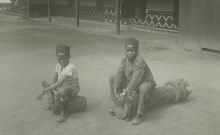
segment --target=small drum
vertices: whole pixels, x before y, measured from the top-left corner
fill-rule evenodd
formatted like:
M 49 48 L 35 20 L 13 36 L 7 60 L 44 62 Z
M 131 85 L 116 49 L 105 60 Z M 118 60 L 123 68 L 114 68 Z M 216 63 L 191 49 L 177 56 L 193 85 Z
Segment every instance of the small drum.
M 81 96 L 77 96 L 77 97 L 69 99 L 68 104 L 68 112 L 71 113 L 80 112 L 85 110 L 87 106 L 87 99 L 85 97 Z M 61 100 L 61 96 L 58 94 L 54 94 L 54 96 L 53 96 L 54 98 L 51 98 L 49 103 L 51 107 L 53 113 L 56 114 L 60 114 L 62 110 L 62 104 L 60 100 Z
M 123 107 L 117 107 L 119 106 L 115 105 L 115 110 L 114 110 L 117 117 L 121 119 L 123 119 L 127 121 L 128 121 L 133 118 L 136 114 L 137 110 L 137 100 L 132 100 L 134 99 L 129 98 L 129 96 L 127 96 L 126 95 L 125 100 Z

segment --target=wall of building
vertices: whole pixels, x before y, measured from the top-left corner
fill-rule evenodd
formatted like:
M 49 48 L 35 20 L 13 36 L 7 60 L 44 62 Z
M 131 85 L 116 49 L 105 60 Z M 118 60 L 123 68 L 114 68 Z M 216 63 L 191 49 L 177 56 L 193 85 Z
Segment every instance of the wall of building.
M 220 10 L 220 1 L 218 0 L 203 0 L 203 7 L 202 16 L 203 14 L 202 21 L 202 43 L 201 47 L 204 49 L 207 49 L 216 50 L 220 51 L 220 24 L 220 14 L 219 16 Z
M 30 0 L 30 3 L 33 4 L 47 4 L 48 2 L 48 0 Z M 53 0 L 53 1 L 54 1 L 55 0 Z
M 121 24 L 127 25 L 129 24 L 139 26 L 144 26 L 166 30 L 171 30 L 178 31 L 178 26 L 173 23 L 173 1 L 175 0 L 132 0 L 135 2 L 144 2 L 144 4 L 133 4 L 136 5 L 135 10 L 135 14 L 136 14 L 135 18 L 121 18 Z M 94 21 L 104 22 L 115 23 L 116 19 L 115 14 L 116 16 L 116 9 L 115 11 L 116 4 L 116 0 L 104 0 L 103 10 L 101 6 L 99 9 L 96 9 L 97 2 L 103 2 L 103 1 L 95 0 L 80 0 L 80 9 L 79 13 L 80 19 Z M 74 5 L 75 1 L 69 0 L 52 0 L 52 15 L 57 16 L 61 16 L 66 17 L 75 18 L 75 9 Z M 43 16 L 47 16 L 47 0 L 31 0 L 31 15 L 32 17 L 39 16 L 39 17 Z M 143 9 L 139 10 L 140 6 Z
M 145 26 L 158 29 L 169 30 L 174 31 L 178 31 L 178 24 L 174 22 L 174 14 L 173 10 L 174 0 L 146 0 L 146 9 L 145 18 L 134 18 L 134 24 L 138 26 Z
M 95 8 L 96 4 L 96 0 L 80 0 L 80 6 L 94 6 Z
M 197 51 L 201 51 L 203 48 L 207 49 L 216 50 L 220 51 L 220 20 L 219 14 L 220 12 L 219 6 L 220 8 L 220 1 L 214 0 L 180 0 L 179 21 L 179 39 L 178 46 L 185 49 Z
M 201 16 L 202 10 L 202 0 L 180 0 L 179 21 L 179 47 L 182 48 L 190 50 L 200 51 L 201 49 L 201 24 L 202 14 Z
M 69 5 L 69 1 L 73 1 L 71 0 L 55 0 L 54 3 L 55 4 L 65 5 Z M 47 1 L 48 0 L 46 0 L 46 1 Z
M 115 8 L 116 6 L 116 0 L 105 0 L 105 6 L 106 8 L 109 7 Z
M 173 4 L 174 0 L 147 0 L 146 5 L 147 10 L 163 11 L 168 11 L 172 12 L 173 10 Z
M 64 5 L 66 4 L 55 4 L 53 5 L 52 6 L 52 13 L 51 11 L 53 17 L 54 16 L 60 16 L 64 17 L 75 18 L 75 8 L 74 4 Z
M 48 0 L 30 0 L 30 16 L 34 18 L 37 17 L 35 18 L 40 17 L 46 17 L 48 14 L 48 7 L 47 3 L 48 5 Z M 54 3 L 54 0 L 53 1 Z
M 103 14 L 98 13 L 96 9 L 96 0 L 80 0 L 79 17 L 79 18 L 83 20 L 87 20 L 94 21 L 103 22 L 104 18 L 104 12 L 103 10 Z M 75 1 L 69 0 L 69 4 L 68 5 L 58 4 L 52 5 L 52 15 L 57 16 L 67 17 L 71 18 L 75 18 Z

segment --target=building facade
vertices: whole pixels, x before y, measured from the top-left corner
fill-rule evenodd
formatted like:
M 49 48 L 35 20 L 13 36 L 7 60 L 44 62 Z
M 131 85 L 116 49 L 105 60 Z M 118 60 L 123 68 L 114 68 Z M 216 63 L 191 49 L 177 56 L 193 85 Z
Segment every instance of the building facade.
M 209 50 L 220 51 L 220 20 L 220 1 L 218 0 L 180 0 L 179 17 L 179 36 L 178 45 L 180 48 L 197 51 L 205 50 Z
M 126 25 L 131 25 L 137 27 L 141 27 L 162 30 L 170 32 L 178 32 L 179 36 L 178 43 L 178 47 L 181 48 L 190 50 L 199 51 L 206 49 L 215 50 L 220 51 L 220 15 L 219 17 L 220 9 L 220 0 L 121 0 L 121 5 L 120 9 L 121 17 L 121 24 Z M 80 0 L 80 8 L 79 13 L 80 19 L 93 21 L 115 23 L 116 19 L 116 0 Z M 52 0 L 52 16 L 60 16 L 72 18 L 75 18 L 75 0 Z M 46 17 L 48 11 L 47 0 L 30 0 L 30 17 Z
M 175 2 L 180 0 L 121 0 L 121 24 L 126 25 L 131 25 L 165 30 L 170 31 L 178 31 L 178 13 L 175 12 L 179 10 L 175 10 L 175 6 L 177 9 L 179 4 Z M 80 0 L 80 9 L 79 13 L 80 15 L 80 19 L 93 21 L 104 22 L 115 23 L 116 19 L 116 0 Z M 75 0 L 52 0 L 52 16 L 61 16 L 66 17 L 75 18 Z M 30 0 L 31 12 L 31 17 L 40 17 L 47 16 L 47 0 Z

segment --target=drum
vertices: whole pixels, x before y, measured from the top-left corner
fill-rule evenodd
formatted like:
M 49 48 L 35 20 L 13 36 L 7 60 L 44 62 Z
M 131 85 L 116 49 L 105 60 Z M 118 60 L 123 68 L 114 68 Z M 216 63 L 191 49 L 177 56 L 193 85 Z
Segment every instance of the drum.
M 81 96 L 77 96 L 77 97 L 69 99 L 68 104 L 68 112 L 71 113 L 80 112 L 85 110 L 87 106 L 87 99 L 85 97 Z M 62 110 L 62 104 L 60 100 L 61 100 L 61 98 L 59 94 L 54 94 L 53 98 L 50 99 L 50 105 L 53 113 L 56 114 L 60 114 Z
M 137 100 L 132 100 L 134 99 L 129 98 L 129 96 L 126 96 L 125 99 L 124 105 L 121 107 L 117 107 L 119 106 L 115 105 L 115 110 L 114 110 L 117 117 L 121 119 L 123 119 L 127 121 L 128 121 L 133 118 L 136 114 L 137 110 Z

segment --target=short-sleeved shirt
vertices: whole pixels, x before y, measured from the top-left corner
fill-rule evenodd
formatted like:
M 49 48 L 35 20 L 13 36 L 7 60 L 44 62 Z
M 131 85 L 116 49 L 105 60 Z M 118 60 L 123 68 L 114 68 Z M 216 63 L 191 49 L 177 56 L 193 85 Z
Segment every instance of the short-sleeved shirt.
M 79 87 L 79 75 L 74 64 L 73 64 L 69 62 L 67 66 L 63 68 L 62 68 L 60 64 L 58 63 L 56 66 L 55 72 L 59 73 L 58 74 L 58 78 L 57 82 L 58 81 L 65 75 L 69 76 L 68 77 L 68 79 L 64 82 L 62 86 L 69 85 L 76 87 Z

